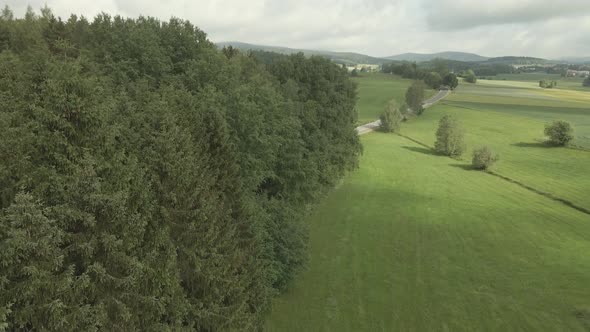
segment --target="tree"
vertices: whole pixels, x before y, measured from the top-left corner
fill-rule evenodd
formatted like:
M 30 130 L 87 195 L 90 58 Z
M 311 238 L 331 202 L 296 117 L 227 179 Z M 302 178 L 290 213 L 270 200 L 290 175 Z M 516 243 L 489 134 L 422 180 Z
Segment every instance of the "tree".
M 451 115 L 444 115 L 440 120 L 436 135 L 435 150 L 440 153 L 455 158 L 460 157 L 463 153 L 465 149 L 464 136 L 464 131 L 461 124 L 458 119 Z
M 449 73 L 443 77 L 443 85 L 445 85 L 451 88 L 451 89 L 455 89 L 458 85 L 459 84 L 457 76 L 453 73 Z
M 583 86 L 588 87 L 590 87 L 590 74 L 583 82 Z
M 485 170 L 492 166 L 496 162 L 499 160 L 499 156 L 493 154 L 492 150 L 486 146 L 482 147 L 474 150 L 473 153 L 472 164 L 475 169 Z
M 351 72 L 351 76 L 353 77 L 357 77 L 359 76 L 358 71 L 355 67 Z
M 477 78 L 473 70 L 470 69 L 466 72 L 465 77 L 465 81 L 469 83 L 475 83 L 477 82 Z
M 539 87 L 544 88 L 548 87 L 547 86 L 547 82 L 544 80 L 540 80 L 539 83 Z
M 400 128 L 401 124 L 403 120 L 403 116 L 396 104 L 394 100 L 391 100 L 388 104 L 385 110 L 380 117 L 380 129 L 385 132 L 398 132 Z
M 96 331 L 260 330 L 272 297 L 289 285 L 306 261 L 307 228 L 303 218 L 309 206 L 357 165 L 362 147 L 356 131 L 356 86 L 346 71 L 323 57 L 288 56 L 266 52 L 237 52 L 230 48 L 218 50 L 205 33 L 189 22 L 174 18 L 165 23 L 151 17 L 129 18 L 99 14 L 92 22 L 73 16 L 65 22 L 44 8 L 40 16 L 29 9 L 24 18 L 16 18 L 5 8 L 0 19 L 0 110 L 0 131 L 0 330 Z
M 556 145 L 563 146 L 568 144 L 574 137 L 574 129 L 570 123 L 562 120 L 556 120 L 550 124 L 546 124 L 544 132 L 547 137 L 549 137 L 550 142 Z
M 425 90 L 424 83 L 417 81 L 412 84 L 406 91 L 405 99 L 408 106 L 412 109 L 414 113 L 418 115 L 422 113 L 422 104 L 424 97 Z
M 441 75 L 437 72 L 430 72 L 425 76 L 424 81 L 427 85 L 434 89 L 439 89 L 442 84 L 442 79 Z

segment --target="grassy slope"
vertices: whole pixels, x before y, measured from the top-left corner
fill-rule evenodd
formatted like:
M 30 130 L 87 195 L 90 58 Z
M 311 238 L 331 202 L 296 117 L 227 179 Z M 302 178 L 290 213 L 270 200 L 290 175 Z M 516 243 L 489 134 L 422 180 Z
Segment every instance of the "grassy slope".
M 584 331 L 590 328 L 590 216 L 491 175 L 464 169 L 467 163 L 433 155 L 426 149 L 399 136 L 374 133 L 362 138 L 365 149 L 360 169 L 349 176 L 339 188 L 332 192 L 309 218 L 311 233 L 311 259 L 309 268 L 288 293 L 277 300 L 267 325 L 269 331 L 329 330 L 334 331 L 371 331 L 380 330 L 425 331 L 519 330 Z M 539 95 L 523 82 L 509 82 L 499 86 L 480 84 L 460 90 L 442 104 L 429 109 L 422 117 L 403 127 L 403 133 L 432 145 L 436 123 L 443 113 L 450 112 L 459 116 L 469 129 L 467 139 L 470 145 L 488 144 L 501 153 L 501 160 L 494 171 L 540 189 L 548 191 L 586 207 L 590 206 L 590 152 L 540 146 L 536 142 L 542 135 L 543 123 L 557 111 L 554 107 L 529 105 L 548 97 L 560 99 L 572 112 L 570 120 L 588 121 L 582 96 L 565 92 L 569 102 L 558 95 Z M 362 103 L 364 90 L 361 85 L 360 111 L 370 103 Z M 500 90 L 508 87 L 512 97 Z
M 536 189 L 553 194 L 590 210 L 590 151 L 582 151 L 563 148 L 549 148 L 539 143 L 543 138 L 544 123 L 553 119 L 560 118 L 576 123 L 577 143 L 586 147 L 590 147 L 590 98 L 587 104 L 561 101 L 564 107 L 530 106 L 525 103 L 543 102 L 538 99 L 495 96 L 491 97 L 484 94 L 477 94 L 473 91 L 485 89 L 486 86 L 462 88 L 442 104 L 429 109 L 422 117 L 403 127 L 402 132 L 430 146 L 434 145 L 437 121 L 445 113 L 453 114 L 463 121 L 467 133 L 466 138 L 468 149 L 465 159 L 469 159 L 472 148 L 487 144 L 500 154 L 501 161 L 495 168 L 495 172 L 524 183 Z M 589 108 L 575 107 L 581 105 Z M 522 90 L 516 90 L 516 95 Z
M 363 74 L 363 76 L 352 79 L 359 84 L 358 119 L 358 124 L 365 124 L 376 120 L 384 110 L 389 100 L 394 99 L 400 104 L 405 103 L 405 94 L 407 89 L 414 81 L 410 79 L 403 79 L 396 75 L 383 74 L 379 73 L 373 74 Z M 430 89 L 426 91 L 426 99 L 432 96 L 437 92 Z
M 419 145 L 398 136 L 375 133 L 362 138 L 365 148 L 360 169 L 352 175 L 319 206 L 309 221 L 311 229 L 311 259 L 309 268 L 288 293 L 277 300 L 267 326 L 269 331 L 434 331 L 517 330 L 582 331 L 590 326 L 590 321 L 576 316 L 577 312 L 590 309 L 590 224 L 588 216 L 490 175 L 455 167 L 456 161 L 431 154 Z

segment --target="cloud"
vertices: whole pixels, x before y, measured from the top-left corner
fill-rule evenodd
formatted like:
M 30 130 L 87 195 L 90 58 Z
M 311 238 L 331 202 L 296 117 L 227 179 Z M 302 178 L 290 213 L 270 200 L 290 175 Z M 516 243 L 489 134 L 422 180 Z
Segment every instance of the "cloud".
M 132 17 L 142 15 L 167 20 L 173 16 L 188 20 L 206 32 L 212 41 L 235 41 L 300 48 L 358 52 L 378 56 L 386 56 L 406 52 L 466 51 L 489 56 L 510 55 L 527 55 L 551 58 L 567 55 L 590 56 L 589 32 L 590 28 L 590 0 L 569 0 L 558 3 L 541 0 L 322 0 L 119 0 L 5 0 L 18 16 L 24 14 L 27 1 L 37 10 L 47 4 L 57 16 L 68 17 L 72 12 L 91 18 L 101 12 Z
M 590 12 L 590 1 L 584 0 L 551 1 L 547 0 L 496 0 L 492 1 L 486 0 L 440 0 L 436 1 L 423 1 L 422 6 L 427 15 L 427 22 L 432 29 L 439 30 L 449 30 L 470 28 L 488 25 L 511 24 L 519 24 L 543 21 L 554 18 L 577 17 L 588 16 Z

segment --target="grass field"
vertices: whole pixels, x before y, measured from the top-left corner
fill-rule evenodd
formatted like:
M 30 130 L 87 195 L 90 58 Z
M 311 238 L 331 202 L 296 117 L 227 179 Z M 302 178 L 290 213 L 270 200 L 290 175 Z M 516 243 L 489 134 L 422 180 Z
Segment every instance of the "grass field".
M 522 81 L 533 81 L 537 85 L 540 80 L 553 81 L 558 82 L 557 89 L 564 89 L 586 91 L 590 92 L 590 88 L 582 86 L 583 78 L 572 78 L 574 77 L 565 78 L 558 74 L 536 73 L 521 73 L 517 74 L 502 74 L 495 76 L 489 76 L 494 80 Z
M 303 273 L 290 291 L 276 301 L 266 329 L 270 331 L 584 331 L 590 327 L 590 218 L 584 214 L 485 173 L 465 170 L 452 159 L 433 155 L 427 149 L 396 135 L 374 133 L 362 138 L 365 150 L 359 170 L 353 174 L 319 206 L 309 220 L 311 235 L 311 259 L 309 269 Z
M 363 74 L 363 76 L 352 79 L 359 84 L 358 91 L 359 95 L 358 106 L 358 124 L 365 124 L 376 120 L 384 110 L 387 104 L 391 99 L 395 99 L 399 104 L 404 103 L 406 90 L 415 81 L 410 79 L 403 79 L 396 75 L 392 75 L 379 73 Z M 434 95 L 436 91 L 429 89 L 426 92 L 426 97 L 428 98 Z
M 412 140 L 392 134 L 373 133 L 362 137 L 364 152 L 359 169 L 350 175 L 316 209 L 309 218 L 311 255 L 309 266 L 288 292 L 276 300 L 266 326 L 268 331 L 589 331 L 590 326 L 590 216 L 537 192 L 544 192 L 590 210 L 590 152 L 566 148 L 550 148 L 541 144 L 544 123 L 556 117 L 569 119 L 584 133 L 590 117 L 590 100 L 578 91 L 543 91 L 526 82 L 479 81 L 477 85 L 463 85 L 445 101 L 427 110 L 423 116 L 403 125 L 401 133 Z M 465 124 L 468 148 L 486 144 L 500 153 L 501 161 L 492 169 L 498 176 L 469 169 L 469 152 L 462 161 L 439 156 L 413 140 L 432 146 L 438 120 L 444 113 L 453 113 Z M 360 111 L 370 103 L 362 103 L 364 91 L 361 84 Z M 586 136 L 579 131 L 575 141 L 583 143 Z

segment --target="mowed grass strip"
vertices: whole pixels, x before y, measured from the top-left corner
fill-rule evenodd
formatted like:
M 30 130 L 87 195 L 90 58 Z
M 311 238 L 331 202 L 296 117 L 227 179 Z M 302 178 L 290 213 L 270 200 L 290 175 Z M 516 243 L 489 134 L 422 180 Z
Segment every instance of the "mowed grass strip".
M 430 150 L 396 135 L 373 133 L 362 138 L 365 149 L 359 170 L 350 175 L 340 187 L 330 194 L 309 218 L 311 237 L 311 258 L 309 268 L 303 273 L 290 291 L 276 301 L 266 327 L 270 331 L 543 331 L 586 331 L 585 314 L 590 306 L 590 224 L 587 215 L 483 172 L 466 170 L 463 163 L 432 154 Z

